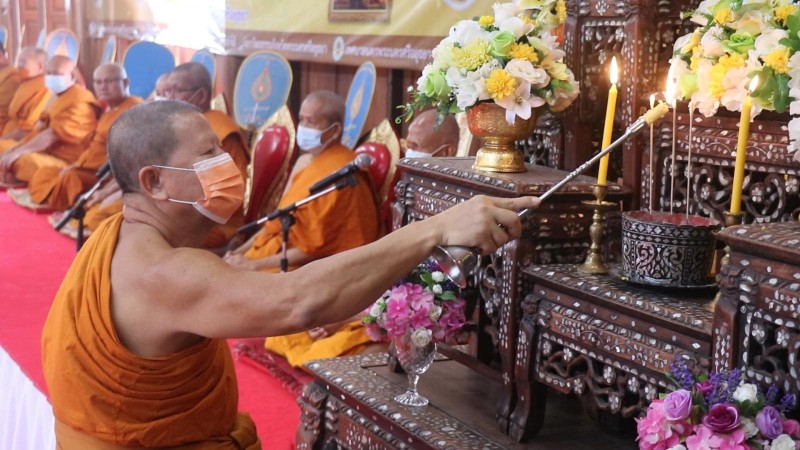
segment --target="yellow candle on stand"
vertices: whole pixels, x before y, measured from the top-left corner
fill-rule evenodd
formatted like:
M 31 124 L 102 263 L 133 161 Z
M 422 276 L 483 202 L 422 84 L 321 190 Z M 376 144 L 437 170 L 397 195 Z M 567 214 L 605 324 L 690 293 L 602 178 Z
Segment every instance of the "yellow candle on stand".
M 617 96 L 618 69 L 616 57 L 612 57 L 610 72 L 610 77 L 611 87 L 609 92 L 604 127 L 604 131 L 600 150 L 604 149 L 610 145 L 612 136 Z M 598 173 L 597 184 L 606 186 L 609 161 L 609 155 L 605 155 L 601 159 Z
M 754 91 L 758 84 L 758 76 L 755 76 L 751 82 L 749 87 L 749 91 L 744 100 L 742 105 L 736 154 L 735 165 L 731 197 L 730 214 L 737 214 L 741 213 L 741 201 L 743 188 L 746 157 L 746 149 L 749 136 L 749 131 L 752 101 L 750 94 Z

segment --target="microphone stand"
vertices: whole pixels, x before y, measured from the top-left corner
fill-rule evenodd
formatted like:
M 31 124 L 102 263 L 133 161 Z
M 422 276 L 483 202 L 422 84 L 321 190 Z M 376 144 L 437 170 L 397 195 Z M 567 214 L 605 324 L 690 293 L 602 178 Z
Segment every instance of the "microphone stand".
M 84 219 L 86 212 L 84 207 L 90 198 L 101 186 L 109 176 L 111 172 L 106 172 L 91 188 L 78 196 L 74 205 L 68 210 L 64 214 L 61 219 L 55 227 L 55 231 L 60 231 L 70 220 L 74 218 L 78 220 L 78 225 L 76 239 L 76 251 L 80 251 L 84 241 Z
M 336 190 L 351 186 L 355 186 L 358 181 L 354 174 L 350 174 L 325 189 L 287 206 L 276 210 L 264 217 L 239 228 L 238 233 L 247 234 L 260 226 L 264 223 L 271 220 L 279 219 L 282 227 L 282 256 L 280 262 L 280 272 L 288 272 L 288 249 L 289 233 L 291 226 L 295 224 L 296 220 L 292 213 L 300 207 L 316 199 Z

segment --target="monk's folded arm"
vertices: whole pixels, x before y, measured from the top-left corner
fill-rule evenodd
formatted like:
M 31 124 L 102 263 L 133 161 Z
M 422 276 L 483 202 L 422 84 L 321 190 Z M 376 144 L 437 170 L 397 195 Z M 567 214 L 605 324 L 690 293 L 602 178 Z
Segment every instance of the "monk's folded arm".
M 46 150 L 56 143 L 57 143 L 59 139 L 56 133 L 51 128 L 47 128 L 38 134 L 29 141 L 16 148 L 21 154 L 30 153 L 41 152 Z
M 343 320 L 356 314 L 374 301 L 398 279 L 413 269 L 417 264 L 431 253 L 432 249 L 440 240 L 441 232 L 419 221 L 409 225 L 373 243 L 314 262 L 286 274 L 273 274 L 241 271 L 232 268 L 219 259 L 194 249 L 178 250 L 179 255 L 153 269 L 156 278 L 151 278 L 153 290 L 170 293 L 168 302 L 151 305 L 164 311 L 168 319 L 165 325 L 174 328 L 166 331 L 190 333 L 211 338 L 246 337 L 284 335 Z

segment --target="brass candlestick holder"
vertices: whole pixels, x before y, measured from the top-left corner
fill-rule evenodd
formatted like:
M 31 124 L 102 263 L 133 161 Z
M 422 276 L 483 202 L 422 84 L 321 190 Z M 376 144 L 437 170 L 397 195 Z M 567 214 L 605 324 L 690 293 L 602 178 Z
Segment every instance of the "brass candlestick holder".
M 578 268 L 582 273 L 597 274 L 604 274 L 608 272 L 600 252 L 601 248 L 600 244 L 603 232 L 605 216 L 605 212 L 617 207 L 616 203 L 604 201 L 607 189 L 607 185 L 593 185 L 593 192 L 596 199 L 583 201 L 582 203 L 593 208 L 594 212 L 590 229 L 591 245 L 584 263 Z
M 724 223 L 725 228 L 733 226 L 741 225 L 743 220 L 743 213 L 732 213 L 727 211 L 723 213 Z M 730 255 L 730 249 L 727 245 L 723 250 L 723 255 L 720 261 L 719 269 L 728 264 Z

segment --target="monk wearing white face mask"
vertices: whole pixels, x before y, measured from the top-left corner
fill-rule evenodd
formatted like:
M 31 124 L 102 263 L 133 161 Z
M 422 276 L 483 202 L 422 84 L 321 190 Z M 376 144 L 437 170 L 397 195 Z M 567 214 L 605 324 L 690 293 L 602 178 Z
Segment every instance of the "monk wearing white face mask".
M 45 68 L 45 84 L 56 98 L 42 115 L 39 124 L 16 146 L 5 152 L 0 158 L 0 181 L 9 184 L 26 184 L 38 169 L 44 167 L 64 168 L 77 161 L 82 152 L 86 149 L 96 129 L 99 115 L 102 110 L 92 93 L 75 82 L 74 74 L 75 62 L 65 56 L 56 55 L 49 59 Z
M 436 157 L 444 157 L 455 156 L 457 150 L 459 138 L 459 129 L 456 121 L 452 115 L 446 115 L 437 129 L 435 125 L 437 112 L 433 109 L 417 114 L 409 126 L 404 157 L 409 158 Z
M 360 173 L 357 185 L 332 192 L 305 205 L 293 213 L 297 223 L 290 228 L 288 257 L 290 269 L 294 269 L 312 261 L 364 245 L 378 238 L 379 225 L 374 197 L 365 175 Z M 278 206 L 284 207 L 308 196 L 310 187 L 323 178 L 351 162 L 355 156 L 354 152 L 339 143 L 342 134 L 345 105 L 343 99 L 333 92 L 322 91 L 309 94 L 301 105 L 297 133 L 298 146 L 304 154 L 299 159 L 287 189 Z M 369 347 L 371 342 L 359 320 L 354 318 L 292 335 L 267 338 L 266 345 L 268 349 L 287 358 L 296 367 L 311 359 L 361 352 Z M 226 262 L 241 269 L 278 272 L 282 246 L 281 225 L 278 221 L 269 221 L 253 239 L 225 257 Z

